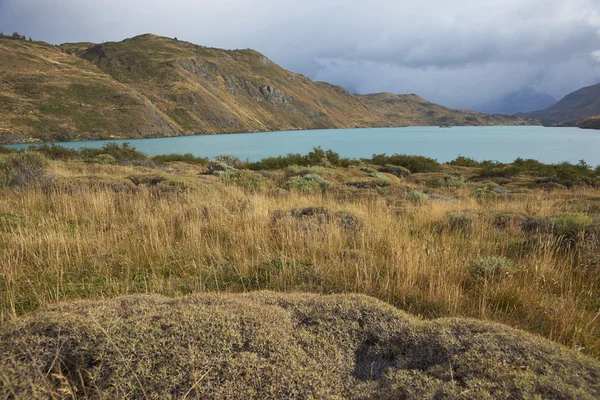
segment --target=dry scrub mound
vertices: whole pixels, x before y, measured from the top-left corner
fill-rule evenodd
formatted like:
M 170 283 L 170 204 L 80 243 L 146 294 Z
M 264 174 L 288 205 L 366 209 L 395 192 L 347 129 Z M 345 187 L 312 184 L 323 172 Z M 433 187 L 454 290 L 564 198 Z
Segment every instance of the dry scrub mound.
M 81 301 L 60 304 L 27 316 L 3 328 L 0 334 L 0 397 L 33 398 L 63 397 L 116 398 L 385 398 L 524 398 L 591 399 L 600 397 L 600 363 L 533 335 L 499 325 L 462 319 L 443 319 L 427 322 L 408 315 L 382 302 L 361 295 L 295 295 L 259 292 L 250 294 L 194 295 L 177 299 L 154 296 L 135 296 L 103 301 Z

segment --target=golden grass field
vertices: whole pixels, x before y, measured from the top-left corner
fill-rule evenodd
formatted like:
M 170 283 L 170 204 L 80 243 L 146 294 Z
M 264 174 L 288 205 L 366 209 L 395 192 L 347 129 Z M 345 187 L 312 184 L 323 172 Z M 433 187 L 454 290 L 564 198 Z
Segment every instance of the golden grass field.
M 243 390 L 255 390 L 253 397 L 337 398 L 341 397 L 372 398 L 387 392 L 410 398 L 443 393 L 451 397 L 499 398 L 520 393 L 525 398 L 594 398 L 598 393 L 600 342 L 600 192 L 594 185 L 578 183 L 569 188 L 525 174 L 491 180 L 478 177 L 478 168 L 442 165 L 437 172 L 407 174 L 382 172 L 365 160 L 348 167 L 314 166 L 262 171 L 234 169 L 222 163 L 142 162 L 119 165 L 107 155 L 90 160 L 48 161 L 46 172 L 33 183 L 0 187 L 0 352 L 5 354 L 0 387 L 8 397 L 179 398 L 184 394 L 199 397 L 213 386 L 228 382 L 224 392 L 212 392 L 213 398 L 233 398 Z M 200 349 L 196 357 L 215 357 L 242 374 L 257 374 L 251 384 L 235 381 L 234 374 L 205 364 L 191 375 L 178 373 L 183 364 L 169 364 L 163 350 L 174 338 L 208 330 L 203 314 L 214 316 L 211 334 L 237 332 L 256 346 L 278 346 L 264 330 L 281 329 L 293 351 L 309 351 L 297 371 L 271 380 L 263 362 L 284 367 L 288 361 L 269 352 L 261 363 L 249 359 L 236 364 L 246 350 L 218 341 L 216 353 Z M 401 313 L 391 316 L 388 305 L 366 306 L 367 299 L 353 294 L 370 295 L 437 326 L 422 339 L 434 347 L 442 325 L 451 327 L 443 346 L 451 346 L 449 368 L 434 356 L 439 349 L 413 359 L 398 355 L 414 347 L 423 322 Z M 359 360 L 363 353 L 373 355 L 379 383 L 360 385 Z M 376 318 L 360 332 L 354 330 L 366 313 L 384 313 L 389 325 L 365 351 L 364 339 L 379 329 L 382 320 Z M 335 353 L 344 367 L 316 382 L 300 371 L 329 369 L 323 360 Z M 570 350 L 504 327 L 444 317 L 465 317 L 505 324 L 567 346 Z M 266 306 L 275 303 L 295 310 L 289 326 L 276 328 L 280 311 Z M 180 301 L 199 313 L 180 333 Z M 343 328 L 328 325 L 339 314 L 319 314 L 321 301 L 346 316 Z M 202 297 L 197 294 L 252 292 L 261 290 L 280 292 L 248 297 Z M 317 313 L 326 332 L 312 326 L 304 333 L 302 314 Z M 290 380 L 308 380 L 303 389 L 289 394 Z M 318 351 L 328 339 L 336 350 L 327 357 Z M 334 298 L 300 297 L 302 293 L 350 295 Z M 235 304 L 246 304 L 254 310 L 266 307 L 265 312 L 235 311 Z M 508 364 L 508 370 L 494 374 L 490 362 Z M 154 306 L 165 331 L 157 333 L 152 310 Z M 351 340 L 338 342 L 339 329 L 349 329 Z M 405 317 L 417 325 L 400 335 Z M 120 297 L 140 294 L 163 295 L 177 300 L 154 297 Z M 126 365 L 131 373 L 117 372 L 115 365 Z M 409 341 L 400 347 L 395 338 L 397 334 Z M 164 362 L 162 369 L 143 365 Z M 259 329 L 248 336 L 247 325 Z M 520 367 L 522 356 L 531 361 Z
M 470 169 L 446 166 L 446 171 L 435 174 L 415 174 L 405 179 L 382 173 L 389 185 L 385 194 L 372 189 L 355 189 L 346 183 L 375 180 L 357 168 L 318 168 L 319 173 L 334 184 L 324 192 L 304 193 L 277 188 L 284 178 L 284 171 L 265 172 L 259 189 L 249 190 L 215 176 L 200 175 L 204 167 L 179 163 L 160 170 L 136 167 L 53 161 L 48 169 L 57 179 L 50 188 L 0 189 L 0 263 L 2 267 L 0 320 L 4 323 L 47 304 L 67 299 L 106 298 L 135 293 L 178 295 L 196 292 L 269 290 L 368 294 L 422 317 L 465 316 L 506 323 L 596 356 L 600 355 L 599 274 L 597 268 L 597 237 L 585 237 L 573 248 L 566 246 L 556 235 L 524 232 L 520 225 L 527 216 L 542 217 L 567 213 L 586 213 L 597 219 L 600 200 L 599 191 L 588 187 L 552 190 L 519 188 L 518 178 L 513 185 L 517 194 L 479 198 L 472 193 L 481 182 L 469 182 L 465 187 L 431 189 L 437 193 L 457 196 L 456 202 L 428 199 L 406 200 L 406 193 L 423 186 L 424 181 L 457 169 L 468 175 Z M 506 257 L 515 267 L 484 279 L 469 273 L 468 266 L 473 260 L 492 256 Z M 317 208 L 303 216 L 299 210 Z

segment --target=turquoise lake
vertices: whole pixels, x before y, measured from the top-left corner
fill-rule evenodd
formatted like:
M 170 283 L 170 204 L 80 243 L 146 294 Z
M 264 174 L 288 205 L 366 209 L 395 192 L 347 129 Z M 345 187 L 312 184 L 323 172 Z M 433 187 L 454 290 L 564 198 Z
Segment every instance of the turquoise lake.
M 548 128 L 537 126 L 520 127 L 455 127 L 449 128 L 419 127 L 317 130 L 303 131 L 284 131 L 260 133 L 188 136 L 154 139 L 135 139 L 110 141 L 119 143 L 129 142 L 137 149 L 151 155 L 178 153 L 191 153 L 197 156 L 210 157 L 226 154 L 253 161 L 267 157 L 292 153 L 306 153 L 316 146 L 337 151 L 341 156 L 353 158 L 369 157 L 376 153 L 420 155 L 431 157 L 441 162 L 449 161 L 461 155 L 479 160 L 491 160 L 509 162 L 519 157 L 536 159 L 548 163 L 555 163 L 564 161 L 577 162 L 582 159 L 595 166 L 600 164 L 600 131 L 571 128 Z M 109 141 L 82 141 L 58 143 L 63 146 L 72 148 L 91 147 L 100 147 Z M 11 147 L 27 147 L 27 145 L 11 145 Z

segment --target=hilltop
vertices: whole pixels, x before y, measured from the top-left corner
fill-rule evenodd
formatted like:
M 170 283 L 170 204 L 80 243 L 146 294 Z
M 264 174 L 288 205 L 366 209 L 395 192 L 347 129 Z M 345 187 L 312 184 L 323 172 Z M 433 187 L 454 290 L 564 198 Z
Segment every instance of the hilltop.
M 518 114 L 516 116 L 540 120 L 544 125 L 559 124 L 569 126 L 576 126 L 585 125 L 584 119 L 600 115 L 600 84 L 585 87 L 569 94 L 553 105 L 544 110 Z
M 85 43 L 70 43 L 59 46 L 21 40 L 0 39 L 0 78 L 3 83 L 0 93 L 0 142 L 156 137 L 205 133 L 225 133 L 280 130 L 425 125 L 511 125 L 532 123 L 517 117 L 491 116 L 470 111 L 454 110 L 433 104 L 413 95 L 353 95 L 341 87 L 323 82 L 315 82 L 301 75 L 287 71 L 254 50 L 225 50 L 205 47 L 178 40 L 147 34 L 122 41 L 101 44 Z

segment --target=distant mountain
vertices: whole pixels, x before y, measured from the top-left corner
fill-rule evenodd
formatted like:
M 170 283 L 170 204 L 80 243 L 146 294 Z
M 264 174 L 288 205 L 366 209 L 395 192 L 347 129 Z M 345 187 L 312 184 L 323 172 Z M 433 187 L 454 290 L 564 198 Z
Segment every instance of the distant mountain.
M 477 111 L 490 114 L 501 114 L 510 115 L 525 112 L 529 112 L 544 109 L 555 103 L 556 99 L 546 93 L 541 92 L 531 87 L 527 87 L 520 90 L 492 100 L 479 107 L 473 108 Z
M 57 47 L 44 43 L 0 38 L 0 142 L 73 140 L 88 139 L 158 137 L 204 133 L 224 133 L 281 130 L 422 125 L 519 125 L 532 123 L 517 117 L 491 116 L 470 111 L 454 110 L 430 103 L 417 96 L 385 94 L 369 95 L 353 95 L 343 88 L 324 82 L 314 82 L 303 76 L 285 70 L 254 50 L 224 50 L 204 47 L 181 41 L 148 34 L 115 43 L 70 43 Z
M 586 87 L 569 94 L 553 105 L 544 110 L 518 114 L 518 116 L 536 119 L 546 125 L 569 122 L 574 124 L 578 121 L 586 118 L 600 115 L 600 84 Z

